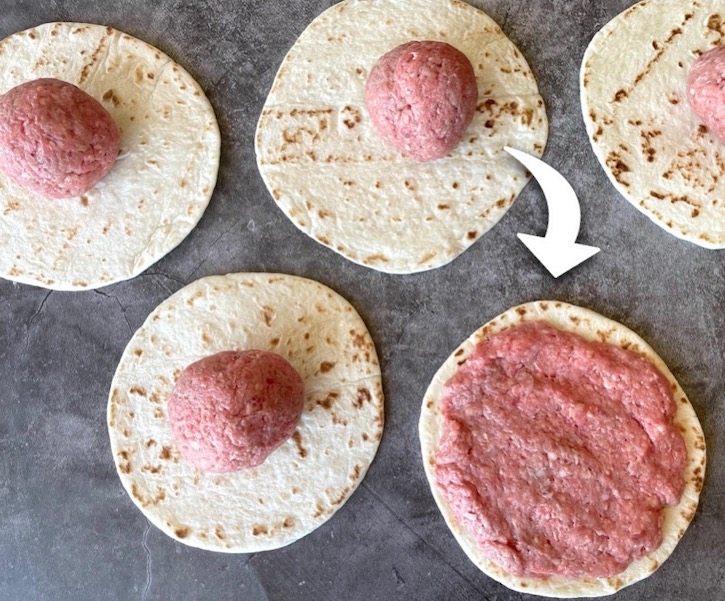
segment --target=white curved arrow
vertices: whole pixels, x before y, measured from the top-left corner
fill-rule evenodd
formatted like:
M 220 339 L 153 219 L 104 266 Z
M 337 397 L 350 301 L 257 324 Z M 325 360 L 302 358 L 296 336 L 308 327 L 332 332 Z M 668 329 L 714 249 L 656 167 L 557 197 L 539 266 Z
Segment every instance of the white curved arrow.
M 545 196 L 548 209 L 548 224 L 545 237 L 517 233 L 518 237 L 551 274 L 556 278 L 599 252 L 599 248 L 575 243 L 579 233 L 581 216 L 579 202 L 575 192 L 566 179 L 553 168 L 536 157 L 509 147 L 503 148 L 526 167 L 537 180 Z

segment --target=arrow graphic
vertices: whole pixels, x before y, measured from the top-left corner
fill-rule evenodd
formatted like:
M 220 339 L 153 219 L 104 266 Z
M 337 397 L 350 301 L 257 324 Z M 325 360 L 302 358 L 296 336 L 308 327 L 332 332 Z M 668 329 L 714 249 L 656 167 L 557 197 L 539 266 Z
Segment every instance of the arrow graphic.
M 503 148 L 526 167 L 538 182 L 545 196 L 548 209 L 548 225 L 545 237 L 517 233 L 518 237 L 551 274 L 555 279 L 599 252 L 599 248 L 575 243 L 579 233 L 581 217 L 579 202 L 575 192 L 566 179 L 553 168 L 536 157 L 509 147 Z

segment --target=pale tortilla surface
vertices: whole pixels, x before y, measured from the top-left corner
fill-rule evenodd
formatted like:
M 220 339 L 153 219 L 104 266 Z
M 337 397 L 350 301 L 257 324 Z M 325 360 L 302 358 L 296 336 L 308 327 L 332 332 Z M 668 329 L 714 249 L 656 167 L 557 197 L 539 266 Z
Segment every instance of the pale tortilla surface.
M 689 104 L 686 94 L 686 79 L 691 65 L 701 53 L 725 43 L 725 4 L 720 0 L 647 0 L 636 4 L 614 18 L 593 37 L 584 55 L 580 77 L 583 116 L 594 152 L 615 188 L 631 203 L 656 223 L 674 235 L 703 247 L 716 249 L 725 247 L 725 147 L 701 122 Z
M 383 398 L 380 371 L 374 344 L 361 318 L 350 304 L 333 291 L 317 282 L 284 274 L 242 273 L 203 278 L 181 289 L 154 310 L 126 347 L 112 382 L 107 415 L 112 452 L 120 479 L 134 503 L 152 523 L 176 540 L 195 547 L 224 552 L 252 552 L 285 546 L 320 526 L 340 508 L 361 481 L 375 455 L 383 430 Z M 190 363 L 221 350 L 259 349 L 276 352 L 289 361 L 305 381 L 305 405 L 297 431 L 257 468 L 222 474 L 201 471 L 181 459 L 171 433 L 165 405 L 178 375 Z
M 419 425 L 419 431 L 425 470 L 434 498 L 446 522 L 460 545 L 476 566 L 489 576 L 511 589 L 537 595 L 564 598 L 605 596 L 650 575 L 669 557 L 694 516 L 703 484 L 706 459 L 704 435 L 692 405 L 668 368 L 649 345 L 625 326 L 589 310 L 559 301 L 537 301 L 511 308 L 479 329 L 458 347 L 436 373 L 425 395 Z M 633 563 L 623 572 L 613 577 L 572 579 L 559 577 L 549 577 L 542 579 L 516 577 L 506 572 L 482 554 L 471 536 L 458 525 L 451 510 L 437 486 L 435 476 L 435 456 L 441 435 L 442 421 L 440 414 L 440 404 L 444 386 L 470 354 L 477 343 L 496 333 L 524 322 L 542 320 L 561 330 L 575 333 L 588 340 L 604 342 L 628 349 L 648 359 L 671 382 L 676 408 L 675 423 L 681 430 L 687 448 L 687 462 L 684 475 L 685 486 L 679 505 L 664 508 L 663 542 L 655 551 Z
M 158 49 L 113 28 L 90 24 L 61 22 L 44 24 L 12 35 L 0 41 L 0 94 L 26 81 L 50 76 L 76 85 L 100 102 L 109 112 L 121 131 L 120 154 L 112 170 L 95 186 L 77 198 L 49 199 L 21 188 L 0 173 L 0 276 L 14 281 L 59 290 L 78 290 L 95 288 L 134 277 L 176 247 L 198 223 L 209 201 L 216 182 L 220 150 L 220 135 L 214 112 L 201 88 L 186 71 Z
M 494 21 L 483 12 L 459 0 L 347 0 L 329 8 L 308 26 L 283 60 L 261 114 L 256 133 L 256 153 L 259 170 L 275 202 L 297 227 L 319 242 L 355 262 L 383 272 L 396 273 L 419 272 L 444 265 L 463 252 L 504 215 L 528 180 L 525 169 L 502 149 L 507 145 L 541 157 L 549 130 L 544 104 L 526 60 Z M 479 97 L 476 113 L 460 144 L 445 158 L 419 164 L 382 140 L 373 127 L 365 107 L 364 90 L 369 71 L 383 54 L 410 40 L 447 41 L 470 59 L 477 78 Z

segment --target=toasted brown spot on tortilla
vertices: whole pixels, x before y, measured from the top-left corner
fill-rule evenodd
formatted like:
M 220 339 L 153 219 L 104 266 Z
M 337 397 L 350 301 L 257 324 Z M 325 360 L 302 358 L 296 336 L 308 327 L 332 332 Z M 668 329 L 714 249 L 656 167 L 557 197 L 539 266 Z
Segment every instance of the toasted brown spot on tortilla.
M 691 522 L 694 517 L 696 511 L 692 509 L 688 510 L 686 509 L 680 512 L 682 516 L 687 522 Z
M 354 128 L 357 124 L 361 122 L 362 118 L 360 111 L 353 107 L 347 105 L 342 109 L 342 113 L 348 115 L 343 119 L 343 123 L 350 129 Z
M 146 392 L 145 388 L 142 387 L 137 385 L 133 385 L 129 390 L 129 393 L 134 394 L 136 394 L 142 396 L 146 396 L 147 392 Z
M 477 235 L 477 232 L 475 231 L 469 231 L 467 234 L 467 238 L 473 240 L 471 239 L 475 239 Z
M 323 409 L 328 410 L 330 409 L 335 401 L 339 396 L 339 394 L 335 392 L 331 392 L 323 399 L 316 401 L 316 405 L 321 406 Z
M 127 474 L 131 472 L 131 463 L 129 457 L 130 452 L 125 450 L 118 453 L 121 458 L 121 462 L 119 464 L 119 471 Z
M 186 302 L 189 306 L 193 306 L 193 305 L 197 299 L 201 298 L 203 296 L 203 292 L 201 290 L 197 290 L 194 294 L 187 299 Z
M 90 62 L 85 65 L 82 70 L 78 81 L 78 85 L 81 86 L 89 76 L 90 70 L 97 61 L 100 53 L 105 46 L 106 41 L 105 37 L 100 40 L 98 47 L 94 51 L 91 56 Z
M 102 100 L 107 101 L 111 101 L 115 107 L 121 103 L 119 99 L 116 95 L 113 89 L 108 89 L 102 96 Z
M 372 398 L 370 391 L 364 387 L 360 387 L 357 391 L 357 395 L 354 401 L 353 400 L 353 405 L 358 409 L 362 407 L 365 402 L 370 402 Z
M 283 529 L 284 528 L 290 528 L 294 526 L 295 524 L 295 519 L 291 516 L 286 516 L 282 524 Z
M 3 215 L 7 215 L 12 212 L 18 209 L 19 209 L 20 205 L 17 200 L 13 199 L 9 199 L 7 203 L 6 204 L 6 208 Z
M 606 164 L 610 169 L 613 176 L 618 182 L 624 185 L 628 185 L 628 183 L 622 180 L 622 174 L 630 172 L 629 166 L 624 162 L 619 154 L 615 151 L 611 151 L 606 160 Z
M 268 327 L 271 326 L 272 321 L 274 314 L 274 309 L 268 306 L 265 306 L 262 308 L 263 312 L 263 318 L 265 323 Z
M 142 502 L 144 499 L 142 495 L 141 495 L 135 482 L 132 482 L 131 487 L 131 492 L 133 497 Z
M 331 362 L 325 361 L 321 363 L 319 368 L 321 373 L 326 373 L 333 369 L 335 366 L 335 362 Z
M 338 505 L 344 502 L 348 495 L 350 491 L 350 489 L 347 485 L 336 498 L 331 500 L 331 505 Z
M 608 578 L 607 581 L 609 585 L 615 589 L 621 589 L 624 584 L 624 583 L 621 578 L 617 577 L 613 577 L 615 578 Z
M 368 256 L 364 259 L 364 263 L 387 262 L 388 262 L 388 258 L 381 254 L 374 254 Z
M 292 439 L 296 446 L 299 456 L 303 458 L 307 456 L 307 450 L 303 447 L 302 442 L 302 438 L 298 429 L 292 434 Z
M 164 460 L 167 460 L 171 458 L 171 451 L 170 447 L 166 446 L 163 446 L 161 451 L 159 457 Z
M 262 525 L 255 525 L 252 530 L 252 535 L 254 536 L 267 535 L 268 533 L 268 529 L 266 526 Z
M 352 343 L 354 347 L 359 348 L 364 348 L 368 345 L 366 335 L 363 333 L 357 333 L 354 329 L 349 331 L 352 338 Z

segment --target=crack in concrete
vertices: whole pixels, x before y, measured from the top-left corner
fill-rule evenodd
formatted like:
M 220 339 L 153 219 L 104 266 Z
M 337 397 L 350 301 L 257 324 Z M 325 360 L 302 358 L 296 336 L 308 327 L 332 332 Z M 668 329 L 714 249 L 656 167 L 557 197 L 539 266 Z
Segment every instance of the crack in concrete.
M 151 552 L 147 542 L 149 532 L 151 528 L 151 524 L 147 519 L 147 525 L 142 538 L 142 544 L 146 558 L 146 581 L 142 596 L 142 601 L 145 601 L 149 592 L 152 581 L 151 566 Z
M 116 303 L 120 309 L 122 314 L 131 334 L 133 334 L 134 330 L 129 321 L 126 315 L 126 309 L 121 303 L 119 299 L 114 295 L 106 293 L 97 289 L 93 291 L 99 295 L 104 296 L 102 297 L 113 299 Z
M 53 291 L 49 290 L 42 300 L 38 308 L 28 321 L 26 329 L 26 334 L 23 347 L 21 351 L 21 356 L 25 354 L 29 346 L 29 342 L 31 331 L 32 325 L 35 319 L 39 316 L 43 309 L 46 302 Z
M 242 218 L 236 220 L 225 230 L 208 246 L 208 250 L 210 250 L 224 237 L 241 222 Z M 209 258 L 208 254 L 187 277 L 187 281 L 192 281 L 195 275 L 199 270 L 207 261 Z
M 505 13 L 501 24 L 500 27 L 503 32 L 506 33 L 508 28 L 508 20 L 510 15 L 512 11 L 512 7 L 508 6 Z
M 138 278 L 139 277 L 160 277 L 180 285 L 180 286 L 184 286 L 188 283 L 181 279 L 176 278 L 167 274 L 160 272 L 156 272 L 146 271 L 145 273 L 139 274 Z
M 363 488 L 373 496 L 375 500 L 381 504 L 395 519 L 440 557 L 442 561 L 477 593 L 481 596 L 482 601 L 489 601 L 491 597 L 488 597 L 472 582 L 449 562 L 443 554 L 393 511 L 391 507 L 385 502 L 381 496 L 377 493 L 363 480 L 360 485 L 360 488 Z

